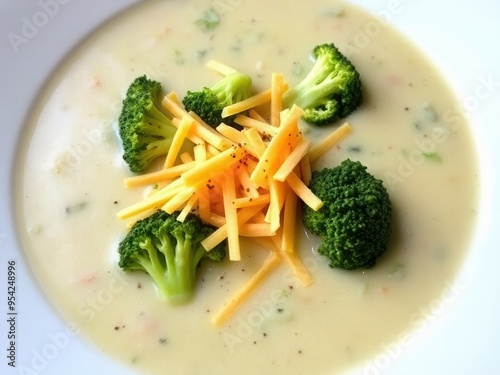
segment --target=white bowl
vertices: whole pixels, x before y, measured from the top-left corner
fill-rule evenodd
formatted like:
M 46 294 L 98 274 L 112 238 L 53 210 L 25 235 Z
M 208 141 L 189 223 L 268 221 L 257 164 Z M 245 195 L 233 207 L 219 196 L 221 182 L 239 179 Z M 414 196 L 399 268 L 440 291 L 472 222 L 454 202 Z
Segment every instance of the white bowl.
M 493 168 L 500 163 L 500 149 L 496 143 L 500 138 L 496 109 L 500 103 L 500 51 L 495 36 L 500 34 L 500 3 L 490 0 L 462 3 L 445 0 L 435 2 L 427 0 L 412 3 L 401 0 L 352 0 L 357 4 L 377 14 L 408 37 L 425 52 L 449 81 L 470 119 L 479 154 L 481 183 L 481 206 L 477 231 L 470 250 L 457 281 L 458 297 L 443 313 L 432 315 L 425 329 L 417 335 L 410 345 L 396 341 L 388 346 L 373 360 L 374 366 L 361 372 L 373 374 L 466 374 L 475 373 L 488 374 L 496 372 L 497 348 L 500 341 L 500 301 L 498 297 L 500 253 L 496 248 L 500 238 L 493 224 L 500 222 L 500 199 L 494 193 L 499 192 L 500 168 Z M 0 242 L 2 305 L 2 346 L 9 354 L 10 340 L 8 336 L 11 327 L 8 318 L 15 322 L 15 368 L 10 367 L 4 351 L 0 365 L 2 374 L 24 373 L 29 374 L 86 374 L 90 373 L 127 374 L 130 370 L 104 356 L 77 335 L 57 315 L 34 280 L 17 241 L 14 221 L 13 182 L 16 149 L 26 116 L 37 95 L 38 91 L 50 74 L 79 41 L 108 18 L 137 1 L 125 0 L 118 2 L 55 0 L 41 0 L 37 2 L 0 2 L 0 41 L 1 71 L 0 102 L 2 106 L 0 149 Z M 15 261 L 15 315 L 8 315 L 8 264 Z

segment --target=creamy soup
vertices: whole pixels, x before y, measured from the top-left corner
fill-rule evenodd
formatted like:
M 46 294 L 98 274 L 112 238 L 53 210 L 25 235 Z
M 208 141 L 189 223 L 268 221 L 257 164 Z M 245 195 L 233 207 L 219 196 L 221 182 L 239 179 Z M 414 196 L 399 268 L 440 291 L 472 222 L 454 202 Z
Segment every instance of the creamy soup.
M 476 158 L 469 128 L 456 101 L 439 74 L 411 44 L 383 22 L 350 5 L 330 0 L 309 1 L 306 6 L 292 1 L 219 1 L 212 3 L 219 17 L 213 24 L 200 22 L 209 3 L 199 0 L 145 2 L 114 19 L 81 44 L 49 81 L 27 127 L 18 166 L 18 193 L 19 229 L 27 258 L 41 286 L 65 319 L 75 325 L 97 348 L 139 370 L 154 373 L 193 374 L 333 374 L 361 366 L 368 373 L 377 373 L 374 360 L 393 342 L 411 343 L 410 333 L 424 331 L 461 290 L 452 286 L 465 254 L 476 214 L 478 185 Z M 188 305 L 172 307 L 159 298 L 148 275 L 124 273 L 118 266 L 117 246 L 128 230 L 115 213 L 143 197 L 143 189 L 125 190 L 122 179 L 131 175 L 121 157 L 121 147 L 116 128 L 124 92 L 135 77 L 145 74 L 182 95 L 189 89 L 194 90 L 213 84 L 220 78 L 204 66 L 209 59 L 217 59 L 253 76 L 255 92 L 269 87 L 272 72 L 282 72 L 291 86 L 299 81 L 312 65 L 310 53 L 315 44 L 334 42 L 352 61 L 362 77 L 364 101 L 361 107 L 347 119 L 355 131 L 318 162 L 315 167 L 334 166 L 347 157 L 363 162 L 387 187 L 394 206 L 394 229 L 389 249 L 371 270 L 346 271 L 329 268 L 326 258 L 316 255 L 317 239 L 307 237 L 301 228 L 298 248 L 315 281 L 304 288 L 283 263 L 221 329 L 213 327 L 209 319 L 259 268 L 267 252 L 244 240 L 242 262 L 204 263 L 194 301 Z M 310 129 L 306 135 L 313 140 L 322 137 L 323 130 Z

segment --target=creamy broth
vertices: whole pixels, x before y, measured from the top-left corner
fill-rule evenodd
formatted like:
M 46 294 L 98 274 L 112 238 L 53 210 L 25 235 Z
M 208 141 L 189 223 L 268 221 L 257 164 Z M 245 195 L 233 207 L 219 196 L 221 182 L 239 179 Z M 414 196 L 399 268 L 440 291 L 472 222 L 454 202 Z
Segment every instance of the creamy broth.
M 19 159 L 18 198 L 20 233 L 28 259 L 39 282 L 61 314 L 100 349 L 140 370 L 155 373 L 194 374 L 334 374 L 366 363 L 401 335 L 425 329 L 431 322 L 427 318 L 432 301 L 455 297 L 452 284 L 465 255 L 475 216 L 478 182 L 476 160 L 470 131 L 456 102 L 438 73 L 410 43 L 385 24 L 345 3 L 318 0 L 301 7 L 288 1 L 215 1 L 222 20 L 212 31 L 201 31 L 196 22 L 208 5 L 201 0 L 144 2 L 97 31 L 70 56 L 48 84 L 29 122 Z M 125 90 L 135 77 L 144 74 L 161 81 L 167 89 L 183 93 L 213 84 L 220 78 L 203 65 L 213 57 L 253 76 L 256 91 L 269 87 L 272 71 L 283 72 L 291 85 L 299 81 L 312 65 L 308 55 L 315 44 L 334 41 L 359 69 L 364 86 L 364 104 L 348 118 L 355 132 L 318 162 L 317 167 L 334 165 L 347 157 L 361 161 L 388 186 L 394 208 L 394 230 L 390 248 L 373 269 L 354 271 L 331 270 L 325 258 L 316 255 L 317 239 L 307 237 L 302 229 L 298 248 L 316 281 L 304 288 L 283 264 L 223 328 L 213 328 L 209 319 L 256 271 L 268 253 L 245 240 L 242 262 L 203 265 L 195 299 L 189 305 L 172 307 L 159 299 L 149 278 L 142 274 L 124 274 L 117 265 L 117 245 L 127 230 L 116 216 L 116 212 L 141 198 L 143 190 L 124 190 L 123 179 L 130 174 L 121 158 L 120 142 L 115 129 Z M 359 42 L 367 25 L 377 25 L 377 32 Z M 312 139 L 321 138 L 323 131 L 313 129 L 306 134 Z

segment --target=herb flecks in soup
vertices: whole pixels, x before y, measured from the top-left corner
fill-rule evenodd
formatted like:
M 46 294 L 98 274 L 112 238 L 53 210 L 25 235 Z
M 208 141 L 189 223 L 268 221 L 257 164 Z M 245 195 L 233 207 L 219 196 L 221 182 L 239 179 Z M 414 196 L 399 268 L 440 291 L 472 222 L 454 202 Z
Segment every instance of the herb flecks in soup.
M 319 0 L 304 6 L 291 7 L 288 1 L 235 2 L 207 16 L 202 13 L 207 3 L 194 1 L 144 2 L 111 22 L 90 37 L 68 59 L 50 81 L 31 118 L 18 168 L 20 229 L 28 259 L 42 287 L 64 317 L 76 325 L 98 348 L 140 369 L 155 372 L 220 374 L 225 373 L 321 374 L 336 373 L 370 359 L 401 334 L 428 327 L 427 306 L 452 283 L 467 250 L 476 207 L 477 175 L 473 144 L 468 125 L 461 114 L 445 115 L 455 108 L 455 101 L 439 74 L 413 46 L 386 25 L 362 48 L 353 48 L 356 36 L 373 18 L 350 5 Z M 348 158 L 359 160 L 388 187 L 394 210 L 394 233 L 388 250 L 369 271 L 334 271 L 316 251 L 318 243 L 297 228 L 297 247 L 315 282 L 304 288 L 283 262 L 239 311 L 219 330 L 210 325 L 210 317 L 256 272 L 269 253 L 242 240 L 242 261 L 202 267 L 195 299 L 188 305 L 171 307 L 159 298 L 148 276 L 139 274 L 125 275 L 118 266 L 117 244 L 128 233 L 115 213 L 142 199 L 143 189 L 123 189 L 123 179 L 130 176 L 121 158 L 121 146 L 116 135 L 116 122 L 128 84 L 143 73 L 182 95 L 193 88 L 213 85 L 221 77 L 208 74 L 204 64 L 211 59 L 222 61 L 252 76 L 256 92 L 268 87 L 272 72 L 281 72 L 294 84 L 302 79 L 313 63 L 304 55 L 312 46 L 331 41 L 347 54 L 363 78 L 364 103 L 347 118 L 354 132 L 317 161 L 316 167 L 333 166 Z M 323 138 L 329 130 L 315 129 L 305 135 L 313 141 Z

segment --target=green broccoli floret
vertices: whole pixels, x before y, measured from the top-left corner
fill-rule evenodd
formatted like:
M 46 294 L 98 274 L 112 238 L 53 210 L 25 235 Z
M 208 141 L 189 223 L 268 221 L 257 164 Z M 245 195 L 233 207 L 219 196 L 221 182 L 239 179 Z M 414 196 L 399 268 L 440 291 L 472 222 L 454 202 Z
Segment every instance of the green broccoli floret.
M 333 168 L 326 168 L 313 172 L 309 187 L 325 204 L 316 212 L 307 206 L 303 206 L 303 225 L 311 232 L 321 237 L 322 242 L 318 249 L 318 253 L 328 257 L 330 261 L 330 266 L 345 269 L 368 268 L 372 267 L 376 261 L 387 249 L 392 227 L 391 220 L 391 202 L 388 194 L 381 180 L 377 179 L 367 171 L 365 166 L 360 163 L 346 159 L 339 165 Z
M 200 218 L 193 214 L 189 214 L 182 223 L 177 220 L 178 213 L 169 214 L 161 209 L 150 216 L 137 222 L 119 245 L 119 266 L 126 271 L 144 271 L 151 276 L 160 294 L 173 304 L 187 303 L 193 295 L 196 283 L 197 268 L 203 259 L 207 258 L 217 261 L 221 261 L 225 258 L 226 246 L 224 242 L 207 252 L 200 243 L 216 229 L 202 222 Z
M 162 95 L 162 87 L 160 82 L 148 79 L 145 75 L 135 79 L 128 88 L 122 107 L 118 122 L 119 132 L 123 147 L 123 157 L 132 172 L 140 173 L 147 169 L 153 160 L 168 153 L 176 128 L 171 122 L 171 117 L 163 108 L 161 103 Z
M 199 116 L 208 124 L 213 127 L 218 126 L 223 120 L 221 114 L 224 107 L 241 101 L 250 97 L 252 93 L 252 80 L 249 75 L 239 72 L 234 72 L 224 77 L 211 88 L 205 87 L 199 91 L 188 91 L 186 95 L 183 99 L 183 104 L 188 111 L 193 111 Z M 224 120 L 228 125 L 232 125 L 233 116 L 225 119 Z
M 354 111 L 361 104 L 362 98 L 361 82 L 359 74 L 352 63 L 338 50 L 334 44 L 324 44 L 316 46 L 313 50 L 315 61 L 313 66 L 305 78 L 294 87 L 290 88 L 284 95 L 284 106 L 291 107 L 294 103 L 304 110 L 303 119 L 313 125 L 322 126 L 330 124 L 340 118 L 344 118 Z

